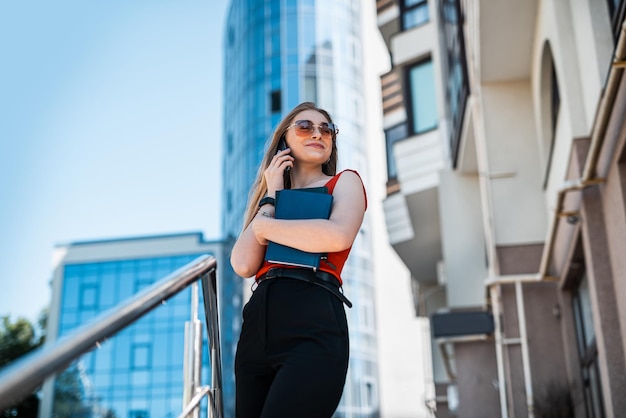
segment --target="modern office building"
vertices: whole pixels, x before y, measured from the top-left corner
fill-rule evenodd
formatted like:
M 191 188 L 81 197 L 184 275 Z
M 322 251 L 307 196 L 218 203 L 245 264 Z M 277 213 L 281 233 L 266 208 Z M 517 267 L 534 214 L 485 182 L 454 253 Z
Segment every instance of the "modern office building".
M 191 289 L 187 288 L 165 303 L 76 361 L 64 372 L 46 381 L 43 387 L 40 417 L 111 417 L 126 418 L 177 417 L 183 408 L 183 371 L 185 322 L 191 318 Z M 54 252 L 54 269 L 52 283 L 52 299 L 47 327 L 46 342 L 51 343 L 105 311 L 117 306 L 142 290 L 202 255 L 209 254 L 217 258 L 218 293 L 222 282 L 220 271 L 225 265 L 222 242 L 205 242 L 201 233 L 185 233 L 169 235 L 139 237 L 71 243 L 57 246 Z M 210 374 L 206 332 L 202 332 L 204 344 L 202 375 L 202 384 L 210 384 Z M 225 371 L 224 400 L 232 396 L 232 371 Z M 222 326 L 222 346 L 227 347 L 234 337 L 228 333 L 229 327 Z M 229 324 L 231 314 L 222 305 L 220 315 L 222 324 Z M 200 300 L 200 319 L 204 318 L 203 305 Z
M 224 143 L 223 150 L 224 236 L 233 239 L 239 234 L 250 189 L 271 133 L 280 120 L 291 108 L 304 101 L 312 101 L 329 111 L 340 128 L 337 144 L 339 151 L 339 169 L 352 168 L 359 171 L 367 186 L 368 176 L 364 122 L 365 109 L 363 89 L 360 1 L 310 0 L 306 1 L 288 0 L 270 2 L 258 0 L 232 0 L 225 27 L 224 64 Z M 341 417 L 372 417 L 378 414 L 378 381 L 374 294 L 370 223 L 367 215 L 344 271 L 345 291 L 355 306 L 347 311 L 350 328 L 351 360 L 343 398 L 337 413 Z M 251 280 L 245 286 L 248 290 Z
M 385 211 L 390 243 L 412 273 L 416 312 L 431 319 L 434 384 L 430 404 L 437 417 L 515 417 L 544 416 L 551 411 L 562 416 L 593 417 L 620 416 L 626 408 L 626 204 L 626 81 L 623 76 L 626 60 L 625 0 L 556 0 L 494 1 L 428 0 L 377 0 L 378 24 L 392 59 L 392 70 L 381 77 L 384 120 L 389 165 Z

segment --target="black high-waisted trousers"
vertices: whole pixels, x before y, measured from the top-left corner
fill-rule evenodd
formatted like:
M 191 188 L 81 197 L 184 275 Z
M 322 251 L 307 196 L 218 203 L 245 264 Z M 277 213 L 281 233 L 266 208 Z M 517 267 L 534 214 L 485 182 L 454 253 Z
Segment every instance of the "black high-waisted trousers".
M 236 388 L 236 418 L 318 418 L 331 417 L 337 407 L 341 397 L 347 373 L 349 354 L 348 327 L 342 302 L 333 294 L 321 287 L 310 283 L 286 278 L 275 278 L 261 281 L 243 310 L 243 322 L 235 360 Z

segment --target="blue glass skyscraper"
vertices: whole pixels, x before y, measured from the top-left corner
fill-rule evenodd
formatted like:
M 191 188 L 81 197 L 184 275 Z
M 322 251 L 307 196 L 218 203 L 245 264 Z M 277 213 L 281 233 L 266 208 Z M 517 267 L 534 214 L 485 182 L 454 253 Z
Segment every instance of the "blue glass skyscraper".
M 66 370 L 44 384 L 39 416 L 43 418 L 56 417 L 126 417 L 130 418 L 177 417 L 183 408 L 184 323 L 191 317 L 191 289 L 187 288 L 111 338 L 101 343 L 98 348 L 82 356 Z M 204 254 L 212 254 L 218 261 L 218 280 L 221 281 L 219 269 L 224 263 L 223 247 L 221 241 L 205 242 L 200 232 L 159 236 L 149 236 L 73 243 L 57 246 L 54 255 L 55 263 L 52 284 L 53 289 L 46 335 L 47 342 L 54 342 L 105 311 L 115 308 L 145 288 Z M 204 336 L 202 383 L 209 384 L 209 363 L 206 332 Z M 228 311 L 221 310 L 222 325 L 230 322 Z M 228 388 L 224 386 L 224 395 L 232 398 L 232 382 Z M 227 327 L 225 334 L 226 346 L 230 345 Z
M 339 169 L 352 168 L 359 171 L 367 186 L 366 142 L 364 129 L 365 107 L 363 89 L 360 0 L 232 0 L 225 28 L 224 108 L 223 187 L 224 199 L 223 226 L 224 236 L 234 239 L 240 231 L 248 194 L 272 131 L 283 115 L 300 102 L 311 101 L 329 111 L 340 128 L 337 144 L 339 152 Z M 343 398 L 337 413 L 340 417 L 365 417 L 378 416 L 378 382 L 371 233 L 367 215 L 343 274 L 346 292 L 355 304 L 348 310 L 351 344 L 351 361 Z

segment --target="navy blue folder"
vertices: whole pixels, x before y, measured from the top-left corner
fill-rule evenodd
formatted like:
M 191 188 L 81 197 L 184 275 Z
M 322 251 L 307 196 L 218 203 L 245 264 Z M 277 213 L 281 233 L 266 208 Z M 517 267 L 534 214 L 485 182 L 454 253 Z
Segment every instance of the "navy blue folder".
M 332 207 L 333 196 L 327 193 L 327 187 L 320 187 L 318 188 L 281 190 L 276 193 L 276 198 L 275 219 L 329 219 Z M 315 271 L 319 266 L 322 253 L 312 253 L 303 251 L 270 241 L 265 256 L 265 260 L 272 263 L 278 263 L 293 266 L 311 268 Z

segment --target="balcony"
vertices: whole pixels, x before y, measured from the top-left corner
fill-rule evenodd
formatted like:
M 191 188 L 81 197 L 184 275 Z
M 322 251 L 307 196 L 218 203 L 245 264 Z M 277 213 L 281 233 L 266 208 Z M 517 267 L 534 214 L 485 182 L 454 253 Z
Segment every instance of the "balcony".
M 412 276 L 421 284 L 435 284 L 437 280 L 437 262 L 442 259 L 442 241 L 439 216 L 439 171 L 445 167 L 441 144 L 441 133 L 437 129 L 396 142 L 392 148 L 397 168 L 397 181 L 399 192 L 389 195 L 383 203 L 388 234 L 391 245 L 411 272 Z
M 390 40 L 392 35 L 400 31 L 400 8 L 398 2 L 395 0 L 376 0 L 378 26 L 388 49 L 390 49 Z

